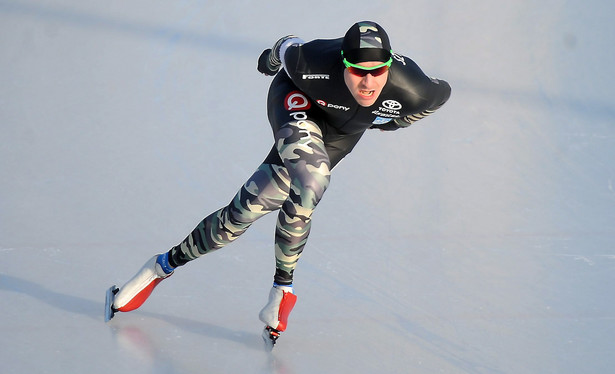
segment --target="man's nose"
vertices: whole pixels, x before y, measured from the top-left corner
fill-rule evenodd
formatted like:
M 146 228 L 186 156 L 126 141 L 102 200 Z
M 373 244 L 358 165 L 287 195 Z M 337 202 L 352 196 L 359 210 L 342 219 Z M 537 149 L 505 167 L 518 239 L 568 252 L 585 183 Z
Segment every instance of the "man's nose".
M 368 85 L 374 78 L 374 77 L 370 72 L 363 77 L 362 82 L 363 84 Z

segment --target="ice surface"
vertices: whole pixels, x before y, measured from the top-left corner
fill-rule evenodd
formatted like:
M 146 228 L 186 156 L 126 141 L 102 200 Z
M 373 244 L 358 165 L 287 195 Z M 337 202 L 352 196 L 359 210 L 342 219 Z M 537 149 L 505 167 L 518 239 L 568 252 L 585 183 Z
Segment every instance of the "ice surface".
M 608 373 L 615 364 L 615 281 L 615 117 L 613 1 L 368 1 L 254 2 L 242 1 L 93 2 L 53 1 L 0 1 L 0 360 L 2 373 L 539 373 Z M 311 239 L 296 271 L 295 288 L 299 298 L 287 329 L 271 355 L 262 350 L 258 312 L 266 301 L 273 273 L 273 215 L 260 220 L 234 245 L 187 265 L 159 286 L 143 308 L 103 323 L 104 291 L 112 284 L 122 284 L 153 254 L 176 244 L 209 212 L 225 204 L 264 157 L 272 142 L 264 105 L 270 79 L 255 72 L 256 57 L 279 37 L 292 32 L 306 39 L 340 37 L 354 21 L 373 18 L 388 30 L 394 49 L 412 57 L 429 74 L 451 82 L 452 98 L 439 112 L 406 130 L 390 133 L 370 132 L 334 173 L 330 189 L 315 214 Z

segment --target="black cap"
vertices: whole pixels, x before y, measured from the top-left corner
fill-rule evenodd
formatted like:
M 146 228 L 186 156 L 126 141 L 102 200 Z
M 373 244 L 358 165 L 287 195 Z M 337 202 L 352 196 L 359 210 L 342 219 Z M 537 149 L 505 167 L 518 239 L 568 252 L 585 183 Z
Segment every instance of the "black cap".
M 357 63 L 369 61 L 376 61 L 387 62 L 391 57 L 391 48 L 388 36 L 382 27 L 376 23 L 371 21 L 363 21 L 354 24 L 347 32 L 343 39 L 342 50 L 344 56 L 350 63 Z

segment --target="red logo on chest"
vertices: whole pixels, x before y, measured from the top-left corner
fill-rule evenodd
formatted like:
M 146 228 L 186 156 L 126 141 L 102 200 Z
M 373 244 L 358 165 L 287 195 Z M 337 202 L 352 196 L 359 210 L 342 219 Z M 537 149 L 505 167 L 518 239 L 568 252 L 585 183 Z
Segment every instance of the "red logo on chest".
M 303 93 L 299 91 L 293 91 L 286 95 L 284 103 L 286 110 L 290 111 L 301 110 L 306 110 L 311 107 L 311 103 L 307 97 Z

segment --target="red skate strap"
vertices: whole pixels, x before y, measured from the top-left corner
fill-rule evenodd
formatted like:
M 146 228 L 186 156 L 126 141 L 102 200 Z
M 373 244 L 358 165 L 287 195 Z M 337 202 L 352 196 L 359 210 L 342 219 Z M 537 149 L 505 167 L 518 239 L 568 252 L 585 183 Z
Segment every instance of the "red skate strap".
M 283 297 L 280 304 L 278 318 L 279 323 L 276 329 L 281 332 L 286 330 L 289 315 L 295 305 L 297 299 L 296 295 L 290 292 L 283 292 Z
M 117 309 L 122 312 L 128 312 L 136 309 L 140 307 L 147 299 L 151 294 L 153 290 L 164 278 L 157 278 L 151 282 L 133 298 L 125 305 Z

